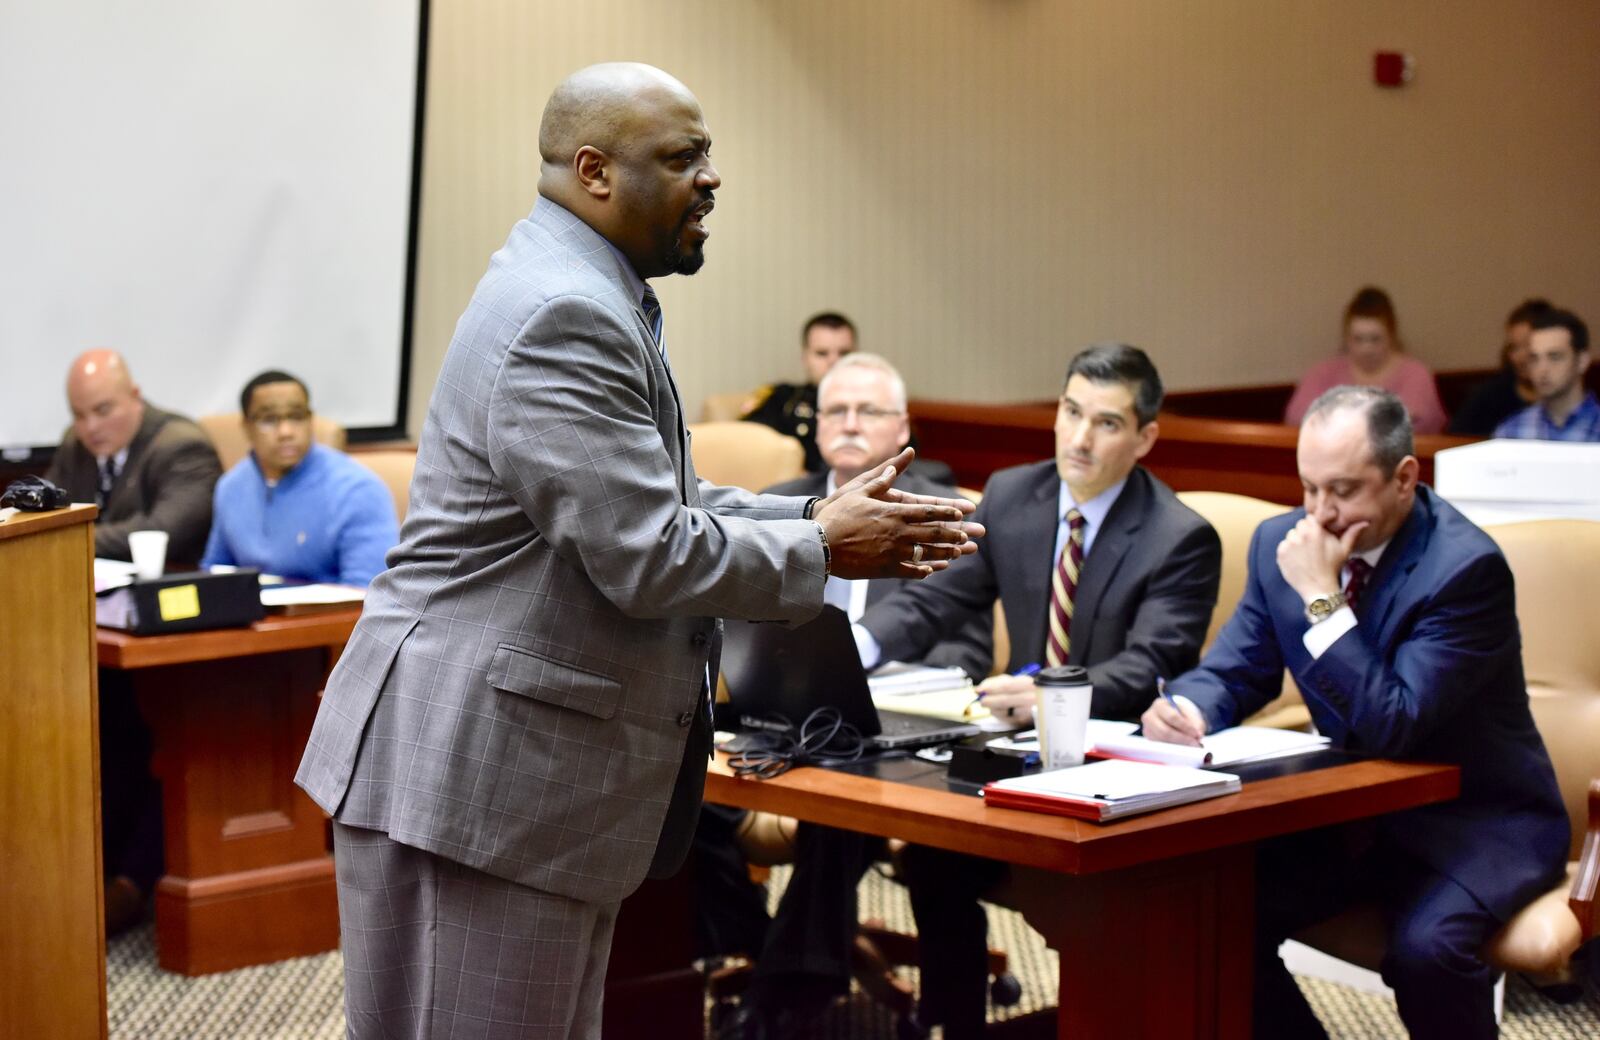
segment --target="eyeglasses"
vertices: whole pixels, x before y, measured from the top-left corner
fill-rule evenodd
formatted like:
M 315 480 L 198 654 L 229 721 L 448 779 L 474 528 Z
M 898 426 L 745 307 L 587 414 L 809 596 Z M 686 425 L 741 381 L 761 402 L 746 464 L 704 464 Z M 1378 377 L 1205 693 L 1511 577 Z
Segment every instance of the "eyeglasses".
M 835 405 L 819 411 L 820 418 L 835 422 L 844 421 L 853 411 L 861 422 L 868 423 L 884 421 L 901 417 L 905 412 L 897 410 L 885 409 L 870 405 L 855 407 L 843 405 Z
M 274 432 L 281 425 L 285 423 L 295 426 L 300 426 L 309 422 L 311 418 L 310 412 L 291 412 L 279 414 L 266 414 L 249 417 L 249 422 L 264 434 Z

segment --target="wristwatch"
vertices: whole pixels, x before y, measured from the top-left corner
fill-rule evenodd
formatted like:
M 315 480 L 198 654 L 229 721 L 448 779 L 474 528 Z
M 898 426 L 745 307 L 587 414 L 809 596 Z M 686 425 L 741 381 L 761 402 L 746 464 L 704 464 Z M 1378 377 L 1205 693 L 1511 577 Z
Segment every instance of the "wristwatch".
M 1336 592 L 1313 599 L 1306 605 L 1305 614 L 1309 622 L 1314 625 L 1325 620 L 1347 604 L 1347 599 L 1343 592 Z

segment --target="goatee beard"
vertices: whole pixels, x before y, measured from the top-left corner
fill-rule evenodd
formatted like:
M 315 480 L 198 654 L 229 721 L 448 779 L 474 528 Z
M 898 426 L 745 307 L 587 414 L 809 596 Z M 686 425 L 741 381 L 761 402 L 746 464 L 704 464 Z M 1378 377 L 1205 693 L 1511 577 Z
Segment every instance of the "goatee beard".
M 669 274 L 693 275 L 704 265 L 705 257 L 702 247 L 698 243 L 686 250 L 678 249 L 673 249 L 665 259 Z

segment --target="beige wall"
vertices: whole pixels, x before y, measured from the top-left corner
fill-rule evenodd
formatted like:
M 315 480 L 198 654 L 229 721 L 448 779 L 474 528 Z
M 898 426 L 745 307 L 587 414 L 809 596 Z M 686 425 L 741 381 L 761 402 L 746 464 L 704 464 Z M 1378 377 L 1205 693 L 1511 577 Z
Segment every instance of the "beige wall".
M 544 96 L 570 70 L 600 59 L 648 60 L 680 76 L 702 99 L 724 181 L 701 274 L 660 281 L 674 366 L 692 411 L 703 394 L 741 389 L 796 370 L 797 326 L 810 311 L 838 307 L 858 319 L 866 346 L 903 362 L 913 396 L 1000 401 L 1053 396 L 1068 353 L 1090 340 L 1118 337 L 1148 348 L 1174 388 L 1286 381 L 1335 346 L 1339 309 L 1357 286 L 1372 281 L 1392 291 L 1411 350 L 1438 369 L 1492 364 L 1504 312 L 1528 293 L 1543 293 L 1600 320 L 1600 4 L 1571 0 L 1414 0 L 1210 0 L 1201 4 L 1153 0 L 594 0 L 570 7 L 510 0 L 461 0 L 433 5 L 412 418 L 416 433 L 453 324 L 492 252 L 536 195 L 536 126 Z M 1378 48 L 1409 50 L 1419 69 L 1409 88 L 1384 91 L 1371 83 L 1371 53 Z

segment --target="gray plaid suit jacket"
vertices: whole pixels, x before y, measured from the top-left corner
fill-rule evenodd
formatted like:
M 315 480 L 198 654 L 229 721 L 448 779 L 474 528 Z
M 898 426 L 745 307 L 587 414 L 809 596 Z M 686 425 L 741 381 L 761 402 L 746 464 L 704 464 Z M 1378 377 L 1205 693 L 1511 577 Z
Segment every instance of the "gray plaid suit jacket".
M 615 255 L 599 235 L 563 208 L 543 198 L 495 255 L 455 331 L 424 424 L 401 542 L 369 590 L 362 617 L 328 684 L 296 782 L 344 824 L 382 831 L 399 841 L 518 883 L 583 901 L 618 901 L 640 883 L 659 845 L 686 845 L 703 783 L 703 751 L 686 761 L 686 746 L 703 746 L 705 681 L 719 642 L 721 616 L 800 623 L 821 610 L 825 570 L 818 528 L 800 517 L 806 499 L 755 495 L 696 481 L 676 387 Z

